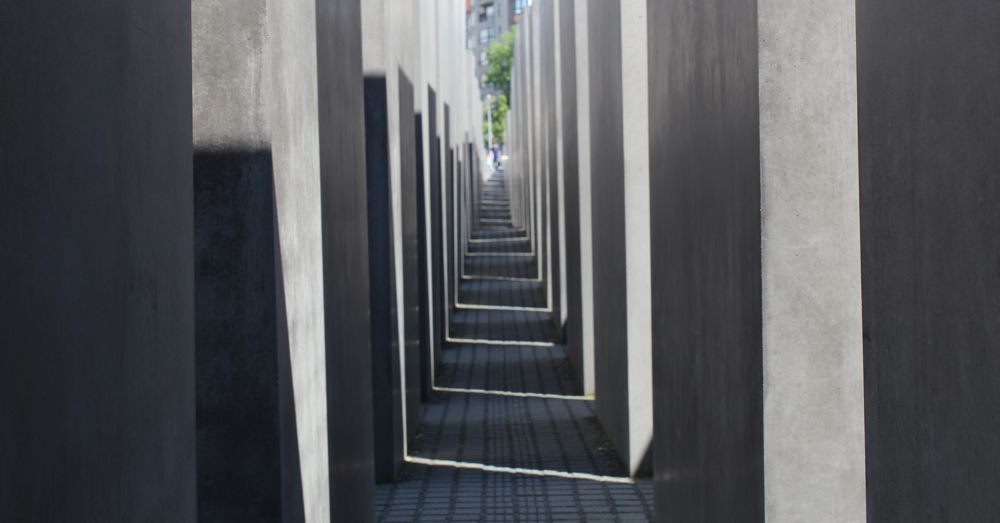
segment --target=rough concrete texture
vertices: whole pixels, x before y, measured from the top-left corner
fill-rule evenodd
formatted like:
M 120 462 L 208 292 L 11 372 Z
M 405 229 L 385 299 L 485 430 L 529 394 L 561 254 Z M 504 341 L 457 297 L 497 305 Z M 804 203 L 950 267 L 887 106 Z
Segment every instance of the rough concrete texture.
M 858 195 L 857 114 L 854 2 L 826 0 L 759 0 L 757 5 L 759 54 L 759 102 L 763 342 L 765 519 L 769 522 L 797 522 L 834 523 L 865 520 L 865 462 Z
M 278 360 L 278 378 L 267 380 L 272 370 L 259 366 L 231 366 L 232 371 L 249 372 L 234 383 L 254 384 L 268 397 L 277 397 L 278 415 L 264 409 L 252 414 L 257 424 L 278 423 L 277 432 L 228 427 L 240 440 L 217 439 L 214 451 L 225 452 L 239 441 L 266 446 L 267 475 L 274 475 L 273 462 L 280 462 L 278 479 L 250 470 L 241 474 L 224 467 L 215 475 L 235 490 L 215 489 L 224 498 L 198 497 L 204 516 L 219 520 L 274 520 L 274 515 L 245 501 L 257 483 L 278 482 L 281 491 L 269 493 L 271 510 L 277 502 L 281 519 L 317 521 L 342 518 L 360 522 L 372 517 L 373 498 L 371 388 L 369 340 L 367 247 L 363 135 L 347 129 L 363 129 L 359 14 L 356 0 L 316 3 L 302 0 L 275 4 L 205 0 L 194 3 L 195 141 L 198 156 L 228 151 L 248 155 L 222 167 L 264 178 L 255 181 L 261 188 L 273 182 L 272 216 L 263 218 L 250 215 L 254 208 L 244 208 L 243 220 L 271 221 L 274 225 L 273 253 L 257 252 L 263 240 L 245 236 L 237 247 L 248 262 L 274 263 L 274 315 L 276 342 L 271 358 Z M 208 378 L 198 386 L 206 398 L 229 395 L 230 411 L 240 409 L 239 387 Z M 240 222 L 208 224 L 239 229 Z
M 735 3 L 724 0 L 675 0 L 648 3 L 650 118 L 658 124 L 650 126 L 650 192 L 651 204 L 654 403 L 656 514 L 660 521 L 760 521 L 764 520 L 760 216 L 760 176 L 758 125 L 757 11 L 755 3 Z M 596 181 L 602 174 L 594 158 L 595 194 L 600 194 Z M 596 114 L 592 125 L 602 125 Z
M 869 521 L 988 521 L 1000 511 L 1000 498 L 994 493 L 1000 481 L 1000 448 L 997 444 L 1000 404 L 1000 336 L 1000 245 L 997 241 L 1000 150 L 1000 60 L 999 4 L 990 1 L 968 0 L 947 3 L 894 1 L 857 3 L 862 271 Z
M 320 141 L 330 127 L 324 123 L 331 105 L 319 95 L 328 93 L 324 72 L 344 74 L 349 56 L 338 63 L 316 31 L 318 25 L 325 26 L 344 14 L 328 6 L 318 13 L 313 3 L 303 1 L 273 5 L 261 1 L 250 6 L 208 0 L 194 3 L 195 141 L 198 158 L 228 151 L 242 155 L 224 168 L 256 173 L 258 186 L 273 183 L 272 214 L 262 220 L 275 223 L 273 253 L 256 253 L 247 263 L 274 263 L 275 341 L 269 359 L 278 361 L 278 376 L 268 380 L 270 370 L 263 364 L 229 368 L 244 375 L 229 377 L 228 387 L 210 367 L 199 367 L 199 406 L 234 412 L 242 410 L 260 426 L 278 421 L 277 431 L 248 430 L 244 420 L 234 416 L 225 427 L 207 409 L 199 433 L 200 492 L 209 478 L 221 483 L 198 496 L 201 516 L 222 521 L 272 520 L 276 509 L 285 520 L 325 520 L 331 515 L 331 492 L 357 499 L 358 495 L 330 487 L 338 476 L 328 464 L 342 466 L 343 457 L 333 457 L 327 448 L 344 439 L 343 433 L 370 428 L 328 424 L 327 420 L 364 420 L 363 413 L 344 412 L 327 387 L 346 363 L 333 357 L 346 346 L 327 334 L 332 304 L 323 295 L 343 299 L 315 284 L 318 280 L 330 285 L 324 265 L 336 250 L 324 252 L 325 208 L 337 204 L 324 196 L 324 165 L 332 165 L 331 150 Z M 240 441 L 257 448 L 267 469 L 233 473 L 225 458 Z M 279 412 L 248 411 L 238 393 L 252 383 L 264 397 L 276 398 Z M 226 347 L 219 338 L 214 345 L 199 345 L 199 362 L 210 362 L 219 355 L 201 353 Z M 279 491 L 260 496 L 258 483 L 279 485 Z M 247 237 L 240 248 L 244 253 L 260 244 Z M 366 241 L 343 247 L 365 252 Z M 227 173 L 198 172 L 204 180 Z M 268 499 L 266 506 L 258 506 L 247 499 Z M 204 224 L 223 229 L 226 224 L 206 220 Z M 366 360 L 350 374 L 370 368 Z M 207 469 L 214 453 L 218 469 Z M 199 264 L 222 263 L 206 257 Z M 218 401 L 228 393 L 228 408 Z M 268 361 L 267 354 L 258 352 L 260 362 Z M 309 56 L 313 59 L 289 60 L 293 56 Z M 198 312 L 211 318 L 213 310 Z
M 193 94 L 195 221 L 196 299 L 198 518 L 219 521 L 264 521 L 282 518 L 282 443 L 297 447 L 296 438 L 282 438 L 280 410 L 289 403 L 280 397 L 280 383 L 286 383 L 291 376 L 279 374 L 280 360 L 288 358 L 288 344 L 279 343 L 279 321 L 287 315 L 276 294 L 282 276 L 277 268 L 275 175 L 270 144 L 266 140 L 267 101 L 262 89 L 253 89 L 247 78 L 267 79 L 260 72 L 267 52 L 265 2 L 248 5 L 233 18 L 234 5 L 226 2 L 193 2 Z M 248 85 L 222 96 L 233 85 Z M 231 467 L 238 460 L 242 467 Z
M 112 0 L 104 2 L 4 2 L 0 8 L 0 166 L 4 178 L 0 195 L 0 235 L 5 249 L 0 257 L 0 324 L 4 332 L 0 370 L 0 521 L 194 521 L 196 517 L 193 214 L 191 127 L 191 34 L 189 5 L 172 2 L 147 2 L 140 8 L 129 2 Z

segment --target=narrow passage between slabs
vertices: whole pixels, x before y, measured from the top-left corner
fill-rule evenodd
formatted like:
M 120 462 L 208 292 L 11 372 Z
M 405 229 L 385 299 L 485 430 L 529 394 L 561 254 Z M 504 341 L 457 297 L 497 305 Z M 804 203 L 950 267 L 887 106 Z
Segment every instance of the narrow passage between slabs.
M 473 227 L 463 263 L 455 308 L 449 319 L 448 341 L 443 349 L 432 401 L 423 407 L 422 421 L 416 437 L 409 441 L 409 456 L 398 481 L 377 488 L 377 517 L 379 522 L 446 521 L 651 521 L 653 508 L 652 480 L 631 480 L 597 421 L 592 398 L 581 396 L 564 347 L 559 341 L 548 303 L 546 283 L 539 276 L 539 258 L 527 231 L 513 226 L 506 178 L 501 170 L 484 182 L 478 223 Z

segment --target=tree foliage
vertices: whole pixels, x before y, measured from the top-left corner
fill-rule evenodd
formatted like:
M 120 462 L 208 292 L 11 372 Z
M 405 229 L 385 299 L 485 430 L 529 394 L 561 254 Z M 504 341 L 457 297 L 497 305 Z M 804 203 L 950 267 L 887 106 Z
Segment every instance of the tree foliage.
M 486 74 L 486 84 L 492 86 L 502 92 L 509 100 L 510 94 L 510 86 L 516 30 L 517 26 L 513 26 L 498 39 L 491 44 L 487 51 L 488 68 Z
M 489 106 L 492 105 L 493 109 L 492 121 L 493 125 L 493 136 L 496 143 L 505 144 L 506 116 L 509 108 L 507 98 L 505 94 L 501 93 L 492 97 L 492 104 L 483 104 L 483 120 L 482 125 L 483 139 L 488 149 L 489 145 Z
M 509 107 L 510 88 L 516 30 L 516 26 L 513 26 L 497 40 L 491 43 L 486 56 L 488 64 L 486 74 L 486 85 L 492 87 L 499 93 L 495 96 L 491 97 L 491 101 L 484 105 L 483 124 L 483 140 L 489 147 L 489 106 L 492 105 L 493 136 L 495 141 L 500 144 L 504 144 L 505 138 L 506 118 Z

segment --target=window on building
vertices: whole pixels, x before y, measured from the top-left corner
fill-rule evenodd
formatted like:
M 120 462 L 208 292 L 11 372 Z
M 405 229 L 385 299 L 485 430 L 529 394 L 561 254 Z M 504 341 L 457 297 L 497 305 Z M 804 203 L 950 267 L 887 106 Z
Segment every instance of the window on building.
M 484 4 L 479 7 L 479 16 L 478 14 L 479 22 L 482 23 L 492 21 L 495 16 L 495 8 L 494 4 L 490 3 L 491 4 Z
M 485 51 L 481 51 L 480 54 L 480 65 L 486 65 L 487 63 L 487 52 Z
M 493 32 L 491 28 L 484 28 L 480 30 L 480 44 L 486 44 L 493 40 Z

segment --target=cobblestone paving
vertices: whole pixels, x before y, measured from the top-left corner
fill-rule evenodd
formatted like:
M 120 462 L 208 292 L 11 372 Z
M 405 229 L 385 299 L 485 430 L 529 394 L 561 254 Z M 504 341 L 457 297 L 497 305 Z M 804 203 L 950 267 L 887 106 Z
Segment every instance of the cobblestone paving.
M 460 309 L 451 320 L 451 337 L 481 340 L 511 340 L 541 342 L 534 346 L 470 343 L 449 345 L 443 351 L 433 400 L 424 405 L 421 428 L 409 445 L 410 462 L 405 465 L 398 482 L 377 488 L 377 517 L 379 522 L 651 521 L 653 508 L 652 481 L 643 478 L 632 482 L 596 420 L 592 399 L 581 397 L 563 346 L 554 343 L 549 312 L 532 310 Z M 477 279 L 463 281 L 458 302 L 483 306 L 544 308 L 546 298 L 539 282 Z M 478 256 L 496 260 L 478 265 L 484 275 L 513 274 L 536 262 L 522 256 Z M 492 223 L 472 236 L 487 239 L 517 236 L 516 231 Z M 478 252 L 522 252 L 530 246 L 516 242 L 501 241 L 491 250 L 482 247 Z M 487 198 L 505 202 L 500 177 L 487 183 Z

